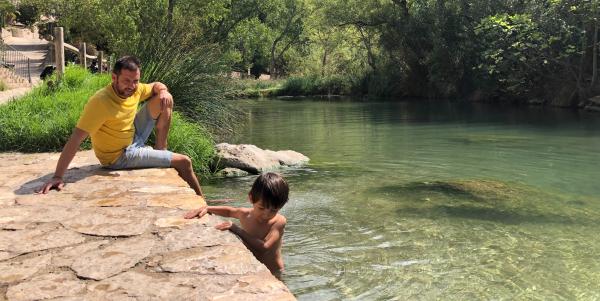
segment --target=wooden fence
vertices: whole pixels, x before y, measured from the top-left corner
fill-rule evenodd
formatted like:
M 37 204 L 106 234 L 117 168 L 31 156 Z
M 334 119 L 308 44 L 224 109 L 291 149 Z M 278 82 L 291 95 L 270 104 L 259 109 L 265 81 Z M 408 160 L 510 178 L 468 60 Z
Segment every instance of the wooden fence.
M 55 27 L 54 30 L 54 36 L 55 62 L 56 70 L 58 77 L 62 77 L 64 73 L 65 67 L 65 50 L 69 50 L 78 54 L 79 55 L 80 63 L 84 68 L 87 68 L 87 59 L 96 59 L 98 63 L 98 72 L 102 73 L 104 70 L 102 67 L 105 62 L 109 63 L 106 59 L 103 51 L 98 51 L 98 56 L 92 56 L 87 54 L 86 50 L 86 43 L 81 44 L 80 48 L 71 45 L 64 42 L 64 34 L 63 27 Z M 110 72 L 111 65 L 107 63 L 107 72 Z

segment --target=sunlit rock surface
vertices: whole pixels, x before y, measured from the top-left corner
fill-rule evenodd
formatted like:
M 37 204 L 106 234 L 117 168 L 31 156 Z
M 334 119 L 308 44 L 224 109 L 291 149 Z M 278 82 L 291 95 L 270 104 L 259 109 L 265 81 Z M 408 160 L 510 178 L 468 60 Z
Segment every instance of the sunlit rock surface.
M 0 178 L 0 272 L 0 300 L 245 300 L 295 300 L 284 284 L 271 275 L 268 271 L 234 235 L 214 229 L 220 218 L 208 215 L 201 219 L 187 220 L 182 218 L 185 211 L 205 204 L 172 169 L 156 169 L 113 171 L 101 169 L 91 151 L 78 153 L 65 177 L 67 184 L 61 192 L 53 191 L 46 195 L 35 195 L 32 191 L 51 177 L 59 154 L 0 154 L 0 168 L 3 172 Z
M 254 174 L 258 174 L 262 172 L 279 169 L 283 166 L 297 166 L 305 164 L 309 161 L 309 158 L 300 153 L 290 150 L 278 151 L 264 150 L 254 145 L 242 144 L 237 145 L 225 143 L 221 143 L 216 146 L 217 152 L 216 159 L 216 164 L 218 168 L 232 168 L 242 170 Z M 225 174 L 232 174 L 231 170 Z

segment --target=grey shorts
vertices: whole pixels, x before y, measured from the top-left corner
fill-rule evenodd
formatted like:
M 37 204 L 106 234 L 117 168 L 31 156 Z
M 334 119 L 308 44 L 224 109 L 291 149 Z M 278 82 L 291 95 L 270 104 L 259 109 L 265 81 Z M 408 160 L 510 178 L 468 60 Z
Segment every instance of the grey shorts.
M 127 169 L 142 168 L 165 167 L 170 167 L 173 153 L 167 150 L 155 150 L 150 147 L 145 145 L 155 126 L 156 122 L 151 116 L 146 102 L 137 113 L 134 122 L 135 132 L 132 144 L 127 147 L 115 163 L 104 167 L 106 168 L 113 169 Z

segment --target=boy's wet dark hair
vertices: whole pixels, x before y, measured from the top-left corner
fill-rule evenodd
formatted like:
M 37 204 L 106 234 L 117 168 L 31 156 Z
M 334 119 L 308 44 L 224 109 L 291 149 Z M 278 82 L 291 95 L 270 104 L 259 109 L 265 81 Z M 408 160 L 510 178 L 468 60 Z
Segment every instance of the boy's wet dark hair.
M 261 200 L 266 208 L 282 208 L 288 200 L 289 188 L 287 183 L 281 175 L 272 172 L 268 172 L 260 175 L 254 182 L 249 193 L 251 202 L 255 203 Z
M 113 71 L 116 75 L 120 75 L 121 70 L 124 69 L 131 71 L 135 71 L 139 69 L 141 65 L 139 59 L 133 56 L 123 56 L 116 61 L 114 66 Z

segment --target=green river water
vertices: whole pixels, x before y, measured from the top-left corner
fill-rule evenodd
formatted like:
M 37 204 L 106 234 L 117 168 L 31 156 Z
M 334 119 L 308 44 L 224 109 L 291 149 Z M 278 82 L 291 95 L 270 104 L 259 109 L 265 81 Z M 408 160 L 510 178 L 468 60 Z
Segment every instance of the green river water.
M 505 108 L 500 106 L 418 101 L 412 102 L 329 100 L 270 100 L 239 101 L 249 112 L 245 127 L 229 142 L 253 144 L 271 150 L 291 149 L 307 155 L 311 160 L 307 166 L 282 170 L 291 187 L 290 201 L 281 212 L 288 218 L 283 249 L 286 270 L 283 279 L 299 300 L 599 300 L 600 293 L 600 114 L 534 107 Z M 236 198 L 232 205 L 247 206 L 246 196 L 254 176 L 231 179 L 214 179 L 202 184 L 209 198 Z

